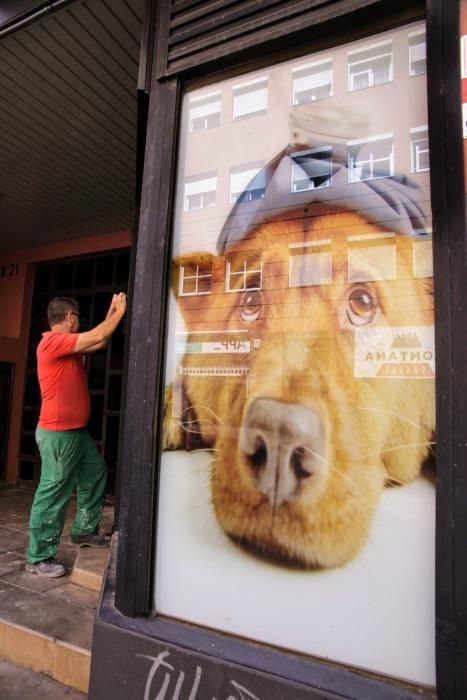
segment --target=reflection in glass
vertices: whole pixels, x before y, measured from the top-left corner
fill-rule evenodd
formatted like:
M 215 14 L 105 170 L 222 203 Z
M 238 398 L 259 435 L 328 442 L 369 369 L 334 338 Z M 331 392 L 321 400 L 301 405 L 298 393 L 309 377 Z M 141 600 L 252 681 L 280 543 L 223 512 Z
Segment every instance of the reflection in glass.
M 201 131 L 220 125 L 221 101 L 221 92 L 216 92 L 200 97 L 190 99 L 189 128 L 189 132 Z
M 179 288 L 178 292 L 180 296 L 185 296 L 205 294 L 211 293 L 212 275 L 212 267 L 202 267 L 196 264 L 189 265 L 180 265 L 179 282 Z
M 226 270 L 226 291 L 230 292 L 235 291 L 255 290 L 260 290 L 262 286 L 262 266 L 260 258 L 254 256 L 236 255 L 227 257 Z
M 328 147 L 297 152 L 291 154 L 292 162 L 292 181 L 291 192 L 297 192 L 331 186 L 332 158 L 332 147 Z
M 332 282 L 332 263 L 331 242 L 329 238 L 328 240 L 310 242 L 304 245 L 300 243 L 294 244 L 289 244 L 289 285 L 293 287 L 328 284 Z
M 349 182 L 356 182 L 394 176 L 394 155 L 393 134 L 372 137 L 362 140 L 357 140 L 349 141 L 348 152 Z
M 293 105 L 299 105 L 333 96 L 332 95 L 332 60 L 328 60 L 310 64 L 292 69 L 293 89 Z
M 198 210 L 215 206 L 216 201 L 217 175 L 207 175 L 189 179 L 185 184 L 185 211 L 191 211 Z
M 409 40 L 425 29 L 422 22 L 266 67 L 267 73 L 250 73 L 187 92 L 182 101 L 174 208 L 171 289 L 167 326 L 166 373 L 157 533 L 155 608 L 162 614 L 237 635 L 429 685 L 434 683 L 434 507 L 434 488 L 426 473 L 435 441 L 434 324 L 432 287 L 430 186 L 426 140 L 426 75 L 409 75 Z M 209 128 L 208 104 L 212 110 L 232 104 L 232 119 L 223 119 L 207 136 L 200 133 Z M 348 645 L 348 625 L 361 631 Z M 215 566 L 222 578 L 211 576 Z
M 236 166 L 230 170 L 230 202 L 234 203 L 238 201 L 253 201 L 264 197 L 266 185 L 266 179 L 263 167 L 264 163 L 254 166 Z
M 385 43 L 368 46 L 348 53 L 348 87 L 349 91 L 360 90 L 370 87 L 383 84 L 392 80 L 392 63 L 393 59 L 392 46 L 392 42 L 385 42 Z
M 433 278 L 433 253 L 431 236 L 426 239 L 415 239 L 413 242 L 413 276 L 416 278 Z
M 348 254 L 348 282 L 355 282 L 386 280 L 396 278 L 395 235 L 390 233 L 382 233 L 358 236 L 352 236 L 348 238 L 349 245 Z
M 427 125 L 410 129 L 411 161 L 411 172 L 414 173 L 425 172 L 429 170 L 429 152 L 428 129 Z
M 235 120 L 244 117 L 264 112 L 267 110 L 268 98 L 268 78 L 264 79 L 259 79 L 233 87 L 233 119 Z
M 409 72 L 410 76 L 420 75 L 426 73 L 426 35 L 425 30 L 413 33 L 410 33 L 408 38 L 409 44 Z

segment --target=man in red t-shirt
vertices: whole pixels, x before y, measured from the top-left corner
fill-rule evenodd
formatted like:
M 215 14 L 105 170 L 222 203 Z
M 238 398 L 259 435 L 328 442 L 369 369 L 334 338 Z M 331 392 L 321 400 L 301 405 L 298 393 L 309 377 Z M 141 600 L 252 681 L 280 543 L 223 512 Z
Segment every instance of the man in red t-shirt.
M 75 488 L 77 493 L 77 513 L 71 528 L 71 541 L 82 546 L 100 547 L 108 546 L 108 539 L 97 532 L 105 496 L 106 478 L 106 465 L 87 429 L 90 412 L 90 401 L 82 354 L 95 352 L 105 346 L 126 311 L 126 294 L 114 294 L 105 320 L 90 331 L 79 333 L 79 307 L 75 300 L 65 297 L 53 298 L 48 308 L 49 331 L 45 332 L 37 348 L 37 366 L 42 402 L 36 438 L 41 457 L 41 476 L 32 507 L 30 519 L 30 535 L 26 568 L 28 572 L 47 577 L 57 577 L 65 574 L 65 567 L 54 559 L 63 529 L 66 508 Z

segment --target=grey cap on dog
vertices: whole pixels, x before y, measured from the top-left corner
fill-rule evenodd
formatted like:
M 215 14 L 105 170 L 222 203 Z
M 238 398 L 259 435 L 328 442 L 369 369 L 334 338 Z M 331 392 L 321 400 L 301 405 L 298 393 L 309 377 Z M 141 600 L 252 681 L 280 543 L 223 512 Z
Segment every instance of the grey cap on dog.
M 431 213 L 429 187 L 422 189 L 411 179 L 404 175 L 395 175 L 388 177 L 387 173 L 372 171 L 373 179 L 351 181 L 352 174 L 347 164 L 347 138 L 333 135 L 333 141 L 326 141 L 326 134 L 316 134 L 316 124 L 311 124 L 314 115 L 299 113 L 301 119 L 291 132 L 291 139 L 297 137 L 304 140 L 308 128 L 315 133 L 307 143 L 289 145 L 267 164 L 252 180 L 232 208 L 220 233 L 217 243 L 218 254 L 222 254 L 238 241 L 243 239 L 259 225 L 271 220 L 289 220 L 293 218 L 308 218 L 336 212 L 357 211 L 363 214 L 368 220 L 389 231 L 410 235 L 426 235 L 431 224 Z M 296 192 L 292 191 L 292 167 L 295 180 L 309 181 L 311 187 Z M 263 188 L 266 182 L 264 197 L 247 201 L 247 195 L 251 190 Z M 340 121 L 334 120 L 336 124 L 346 123 L 339 114 Z

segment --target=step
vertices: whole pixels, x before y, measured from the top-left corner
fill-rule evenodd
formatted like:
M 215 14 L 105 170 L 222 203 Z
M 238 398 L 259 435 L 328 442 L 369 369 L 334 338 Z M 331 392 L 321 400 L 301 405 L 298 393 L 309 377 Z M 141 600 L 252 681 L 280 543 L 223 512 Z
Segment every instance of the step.
M 66 576 L 50 580 L 24 571 L 27 544 L 29 539 L 28 523 L 33 491 L 16 488 L 0 490 L 0 657 L 85 693 L 88 689 L 90 668 L 91 648 L 95 611 L 110 549 L 81 548 L 72 543 L 69 532 L 76 505 L 72 500 L 67 513 L 65 530 L 56 557 L 66 566 Z M 112 529 L 113 511 L 112 505 L 105 505 L 102 521 L 103 530 L 109 533 Z
M 0 659 L 1 696 L 2 700 L 32 700 L 62 700 L 65 698 L 68 700 L 85 700 L 86 694 L 77 690 L 68 687 L 40 673 L 36 673 L 29 669 Z
M 89 682 L 92 635 L 95 610 L 109 555 L 109 549 L 97 549 L 84 547 L 78 549 L 72 571 L 68 570 L 65 577 L 50 579 L 33 576 L 23 570 L 24 562 L 12 552 L 9 560 L 5 560 L 6 552 L 0 559 L 5 567 L 9 565 L 13 570 L 5 576 L 5 568 L 0 581 L 0 657 L 46 675 L 59 682 L 87 693 Z M 57 557 L 67 564 L 67 545 L 62 545 Z
M 82 547 L 78 550 L 71 575 L 71 583 L 93 591 L 99 592 L 101 588 L 107 565 L 109 556 L 109 548 L 99 549 L 88 547 Z
M 49 676 L 55 680 L 84 692 L 88 690 L 89 681 L 92 634 L 97 596 L 94 592 L 80 589 L 70 582 L 68 576 L 55 580 L 56 586 L 50 585 L 46 592 L 43 586 L 44 579 L 36 578 L 23 571 L 16 576 L 26 576 L 39 583 L 32 584 L 28 581 L 21 586 L 6 582 L 4 577 L 0 582 L 1 615 L 0 620 L 0 657 Z M 30 590 L 33 585 L 37 586 L 37 591 Z M 51 579 L 45 579 L 50 584 Z

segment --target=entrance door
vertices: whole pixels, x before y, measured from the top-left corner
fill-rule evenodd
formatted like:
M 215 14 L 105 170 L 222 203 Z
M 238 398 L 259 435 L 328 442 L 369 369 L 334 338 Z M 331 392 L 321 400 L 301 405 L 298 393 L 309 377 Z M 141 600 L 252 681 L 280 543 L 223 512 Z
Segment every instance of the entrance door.
M 36 349 L 42 334 L 47 328 L 47 304 L 54 296 L 70 296 L 78 301 L 82 317 L 81 330 L 88 330 L 104 319 L 113 293 L 127 290 L 130 264 L 130 251 L 125 249 L 97 255 L 75 258 L 37 265 L 36 271 L 29 337 L 19 464 L 19 479 L 37 482 L 40 476 L 40 462 L 34 435 L 40 408 L 40 395 L 36 370 Z M 115 490 L 122 382 L 124 363 L 125 326 L 125 322 L 119 325 L 106 349 L 87 356 L 85 362 L 91 398 L 91 413 L 89 429 L 108 465 L 108 492 L 113 494 Z
M 5 480 L 5 473 L 7 456 L 10 413 L 11 399 L 11 395 L 13 383 L 14 363 L 0 362 L 0 481 Z

